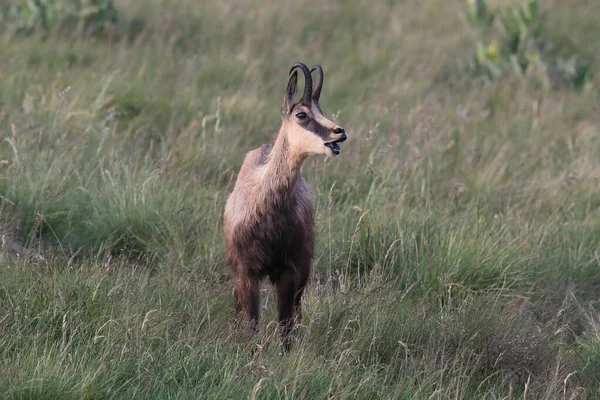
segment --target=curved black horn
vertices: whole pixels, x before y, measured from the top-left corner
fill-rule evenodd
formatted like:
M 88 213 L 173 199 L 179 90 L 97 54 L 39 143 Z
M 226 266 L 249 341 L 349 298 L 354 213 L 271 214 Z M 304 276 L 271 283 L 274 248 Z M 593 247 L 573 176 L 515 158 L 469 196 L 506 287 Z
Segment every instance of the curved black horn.
M 311 72 L 305 64 L 299 62 L 294 64 L 290 70 L 289 74 L 291 74 L 295 68 L 299 68 L 303 71 L 305 78 L 305 84 L 304 91 L 302 99 L 303 103 L 308 105 L 311 104 L 312 88 L 312 79 Z
M 311 73 L 316 70 L 317 72 L 317 78 L 312 94 L 312 98 L 314 102 L 318 105 L 319 100 L 321 93 L 324 77 L 323 68 L 319 65 L 314 65 L 311 70 Z

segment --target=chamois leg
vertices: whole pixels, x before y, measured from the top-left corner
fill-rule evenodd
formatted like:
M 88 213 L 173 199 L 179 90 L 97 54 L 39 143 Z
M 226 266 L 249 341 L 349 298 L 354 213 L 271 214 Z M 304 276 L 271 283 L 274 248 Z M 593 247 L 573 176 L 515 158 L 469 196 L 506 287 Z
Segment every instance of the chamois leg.
M 283 350 L 284 354 L 288 354 L 291 346 L 291 341 L 290 334 L 293 324 L 293 316 L 295 292 L 295 286 L 294 277 L 291 272 L 285 272 L 276 283 L 277 301 L 279 326 L 281 333 L 283 345 Z
M 295 289 L 294 307 L 295 317 L 295 323 L 299 325 L 302 321 L 302 316 L 301 301 L 305 287 L 307 283 L 309 275 L 307 268 L 306 271 L 302 270 L 297 277 L 297 283 Z
M 254 277 L 248 276 L 239 276 L 235 278 L 234 299 L 237 312 L 242 321 L 242 324 L 248 334 L 252 335 L 257 331 L 257 327 L 259 316 L 259 283 Z

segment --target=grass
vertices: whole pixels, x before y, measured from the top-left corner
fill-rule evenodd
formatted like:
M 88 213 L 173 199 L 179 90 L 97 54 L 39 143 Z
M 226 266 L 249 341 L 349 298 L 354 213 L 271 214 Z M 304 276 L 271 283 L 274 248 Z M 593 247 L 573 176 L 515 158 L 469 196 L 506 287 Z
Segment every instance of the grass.
M 376 398 L 595 399 L 600 393 L 600 332 L 598 327 L 600 214 L 600 131 L 598 82 L 581 90 L 551 90 L 511 75 L 492 83 L 465 73 L 457 65 L 470 54 L 470 35 L 457 13 L 433 0 L 418 2 L 288 3 L 180 1 L 116 1 L 122 22 L 100 38 L 60 30 L 26 36 L 6 31 L 0 35 L 0 230 L 51 259 L 50 266 L 0 257 L 0 392 L 3 398 Z M 263 289 L 260 334 L 248 344 L 236 330 L 221 228 L 222 210 L 246 151 L 270 140 L 280 125 L 279 111 L 290 65 L 297 61 L 323 65 L 326 75 L 321 105 L 350 132 L 339 158 L 308 160 L 303 172 L 314 192 L 318 237 L 314 275 L 305 300 L 305 325 L 299 328 L 291 356 L 282 358 L 275 330 L 274 296 L 267 286 Z M 600 27 L 594 21 L 600 10 L 595 2 L 544 3 L 547 34 L 600 62 Z

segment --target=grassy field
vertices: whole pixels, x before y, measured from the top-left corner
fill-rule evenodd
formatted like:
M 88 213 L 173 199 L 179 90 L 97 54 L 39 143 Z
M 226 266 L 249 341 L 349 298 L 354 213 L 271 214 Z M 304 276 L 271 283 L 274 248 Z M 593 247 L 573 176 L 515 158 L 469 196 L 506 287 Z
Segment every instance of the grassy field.
M 94 36 L 60 30 L 25 35 L 6 29 L 0 37 L 0 232 L 51 260 L 48 265 L 0 254 L 0 397 L 17 399 L 188 398 L 243 399 L 292 398 L 497 399 L 596 399 L 600 392 L 600 73 L 583 88 L 552 88 L 510 73 L 492 82 L 461 67 L 473 54 L 472 34 L 458 14 L 465 4 L 459 0 L 318 2 L 118 0 L 121 21 L 105 35 Z M 221 232 L 223 207 L 245 153 L 272 138 L 280 125 L 280 110 L 290 65 L 297 61 L 324 66 L 326 79 L 320 104 L 350 133 L 339 158 L 310 158 L 302 171 L 313 190 L 317 214 L 317 259 L 305 303 L 305 325 L 299 328 L 290 357 L 280 355 L 273 293 L 264 286 L 260 334 L 249 344 L 237 331 Z M 600 67 L 600 1 L 547 1 L 541 6 L 546 36 Z M 516 2 L 495 0 L 491 8 Z

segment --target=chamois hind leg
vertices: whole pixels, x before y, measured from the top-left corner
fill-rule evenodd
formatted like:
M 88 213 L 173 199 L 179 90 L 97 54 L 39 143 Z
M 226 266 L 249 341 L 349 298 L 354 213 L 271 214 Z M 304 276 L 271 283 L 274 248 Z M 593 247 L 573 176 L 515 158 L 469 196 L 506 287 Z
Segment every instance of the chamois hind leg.
M 291 340 L 290 333 L 293 326 L 293 317 L 295 293 L 295 283 L 292 271 L 287 271 L 280 276 L 279 280 L 275 283 L 277 296 L 278 318 L 283 345 L 283 350 L 284 354 L 288 354 L 291 346 Z
M 242 324 L 247 333 L 251 335 L 257 331 L 257 327 L 259 316 L 259 283 L 256 278 L 244 274 L 244 275 L 235 277 L 234 296 L 234 300 L 238 317 L 242 319 Z

